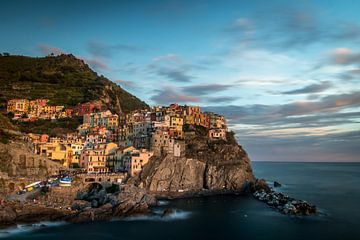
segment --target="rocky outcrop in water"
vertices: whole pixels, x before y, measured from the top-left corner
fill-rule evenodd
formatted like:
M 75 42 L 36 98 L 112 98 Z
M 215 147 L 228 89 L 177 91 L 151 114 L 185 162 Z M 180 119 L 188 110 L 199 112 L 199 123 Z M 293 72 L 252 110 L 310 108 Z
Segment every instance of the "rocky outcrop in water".
M 180 197 L 206 194 L 244 192 L 248 190 L 250 185 L 255 181 L 248 156 L 241 146 L 237 144 L 235 139 L 232 133 L 228 133 L 226 141 L 222 140 L 212 140 L 205 136 L 198 134 L 185 134 L 185 148 L 179 157 L 172 154 L 165 154 L 151 158 L 148 164 L 146 164 L 140 177 L 139 184 L 157 196 L 170 197 Z
M 295 199 L 283 193 L 275 191 L 266 184 L 265 180 L 261 179 L 256 181 L 254 188 L 253 196 L 257 199 L 265 203 L 271 207 L 279 211 L 284 214 L 289 215 L 305 216 L 314 215 L 318 213 L 316 206 L 302 200 Z

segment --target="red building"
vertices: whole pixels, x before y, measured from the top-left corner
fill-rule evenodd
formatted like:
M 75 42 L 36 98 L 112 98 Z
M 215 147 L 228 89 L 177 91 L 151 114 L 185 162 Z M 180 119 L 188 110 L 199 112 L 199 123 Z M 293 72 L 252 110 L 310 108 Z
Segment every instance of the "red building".
M 74 109 L 74 115 L 79 116 L 83 116 L 85 114 L 89 114 L 97 111 L 101 111 L 102 107 L 102 104 L 93 102 L 87 102 L 89 103 L 78 104 Z

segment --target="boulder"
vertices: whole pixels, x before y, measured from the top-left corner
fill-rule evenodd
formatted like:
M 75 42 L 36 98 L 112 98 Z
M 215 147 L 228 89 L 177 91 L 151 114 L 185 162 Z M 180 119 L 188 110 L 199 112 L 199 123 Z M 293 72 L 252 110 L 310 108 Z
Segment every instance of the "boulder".
M 11 207 L 7 206 L 3 207 L 0 207 L 0 226 L 4 225 L 8 225 L 13 224 L 15 220 L 17 215 L 15 211 Z
M 279 183 L 280 182 L 275 181 L 274 182 L 273 184 L 275 188 L 283 186 Z
M 268 184 L 267 185 L 266 180 L 262 179 L 256 179 L 253 189 L 255 191 L 260 191 L 262 190 L 266 192 L 266 193 L 270 193 L 272 191 Z
M 146 190 L 137 187 L 133 185 L 124 185 L 121 191 L 118 195 L 116 200 L 116 204 L 112 204 L 114 207 L 114 216 L 120 217 L 123 216 L 128 216 L 133 214 L 148 213 L 151 206 L 156 206 L 157 202 L 156 198 L 152 195 L 148 194 Z
M 75 200 L 71 206 L 71 209 L 74 210 L 78 211 L 82 211 L 87 208 L 91 208 L 91 203 L 87 202 L 89 201 L 79 200 Z

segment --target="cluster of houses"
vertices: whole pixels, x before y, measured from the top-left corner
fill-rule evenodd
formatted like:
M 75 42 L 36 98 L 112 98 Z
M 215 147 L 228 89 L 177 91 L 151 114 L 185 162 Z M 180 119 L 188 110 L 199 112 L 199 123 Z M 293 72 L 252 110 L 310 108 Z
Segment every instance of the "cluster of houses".
M 7 102 L 7 112 L 10 112 L 14 114 L 13 120 L 24 121 L 36 121 L 40 119 L 52 119 L 67 118 L 75 116 L 82 116 L 85 114 L 93 112 L 96 110 L 101 111 L 103 106 L 99 103 L 95 102 L 91 103 L 78 104 L 77 106 L 73 107 L 65 108 L 65 106 L 59 105 L 49 105 L 49 99 L 37 99 L 33 100 L 23 99 L 12 99 Z
M 155 107 L 150 110 L 137 110 L 127 114 L 114 114 L 109 110 L 104 111 L 100 103 L 85 103 L 72 108 L 72 113 L 68 116 L 83 116 L 83 122 L 75 132 L 62 137 L 50 137 L 45 134 L 28 134 L 28 140 L 32 142 L 36 153 L 71 168 L 81 168 L 88 173 L 105 173 L 123 171 L 133 175 L 138 174 L 152 156 L 159 156 L 165 153 L 178 157 L 183 156 L 185 149 L 184 137 L 189 129 L 199 126 L 206 131 L 210 139 L 226 140 L 227 125 L 224 116 L 209 112 L 202 112 L 199 106 L 183 106 L 176 104 Z

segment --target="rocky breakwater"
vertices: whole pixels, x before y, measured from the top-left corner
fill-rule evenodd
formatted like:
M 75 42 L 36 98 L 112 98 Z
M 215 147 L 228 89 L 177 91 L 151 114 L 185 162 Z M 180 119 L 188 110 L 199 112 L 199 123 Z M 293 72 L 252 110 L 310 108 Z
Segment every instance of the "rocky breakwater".
M 265 180 L 261 179 L 256 181 L 253 194 L 254 197 L 259 200 L 266 203 L 266 204 L 275 209 L 276 209 L 282 213 L 288 215 L 307 216 L 312 215 L 316 215 L 318 212 L 316 206 L 302 200 L 295 199 L 283 193 L 274 191 L 271 187 L 268 186 Z
M 243 193 L 249 191 L 251 186 L 255 180 L 248 156 L 242 147 L 238 145 L 232 133 L 227 133 L 226 140 L 214 140 L 210 139 L 205 135 L 195 132 L 186 132 L 184 141 L 179 141 L 175 143 L 180 145 L 177 155 L 169 151 L 153 157 L 150 160 L 145 166 L 141 174 L 138 179 L 134 180 L 139 185 L 158 197 L 170 198 L 200 196 L 216 194 L 233 193 Z

